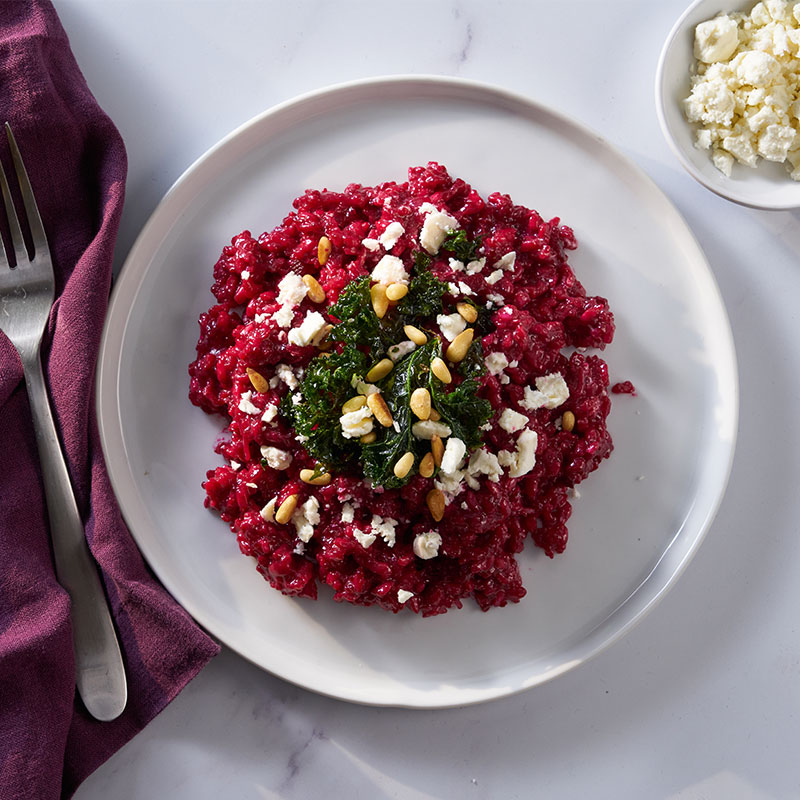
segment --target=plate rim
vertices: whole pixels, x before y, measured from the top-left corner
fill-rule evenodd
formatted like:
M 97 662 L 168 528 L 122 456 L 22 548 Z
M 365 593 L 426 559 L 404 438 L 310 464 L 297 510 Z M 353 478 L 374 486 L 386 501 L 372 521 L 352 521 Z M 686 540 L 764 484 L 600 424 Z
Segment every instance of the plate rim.
M 739 414 L 739 385 L 736 352 L 728 314 L 714 274 L 695 235 L 679 210 L 646 172 L 600 134 L 582 122 L 528 96 L 490 83 L 450 76 L 405 74 L 362 78 L 321 87 L 277 103 L 234 128 L 191 163 L 174 182 L 151 213 L 126 256 L 112 290 L 102 334 L 96 369 L 95 411 L 106 468 L 121 514 L 140 552 L 162 585 L 199 625 L 239 655 L 272 675 L 324 696 L 368 706 L 429 710 L 468 706 L 513 695 L 545 683 L 580 666 L 612 646 L 639 624 L 676 584 L 704 540 L 725 495 L 733 463 Z M 720 472 L 716 493 L 689 547 L 666 581 L 611 633 L 590 647 L 578 661 L 565 662 L 532 679 L 520 680 L 515 685 L 467 690 L 461 687 L 431 690 L 423 699 L 415 688 L 411 699 L 365 697 L 357 693 L 324 688 L 264 665 L 225 638 L 225 633 L 218 630 L 150 556 L 147 546 L 138 536 L 122 498 L 125 490 L 127 458 L 122 467 L 114 457 L 112 438 L 123 442 L 118 389 L 118 358 L 115 365 L 113 345 L 115 336 L 122 344 L 136 296 L 152 260 L 140 258 L 140 252 L 153 245 L 155 251 L 176 220 L 171 218 L 165 232 L 159 233 L 159 224 L 201 166 L 263 120 L 328 96 L 385 84 L 458 89 L 476 95 L 476 100 L 494 99 L 549 116 L 589 137 L 628 167 L 651 193 L 667 205 L 701 258 L 709 285 L 725 325 L 718 333 L 725 341 L 730 381 L 728 445 L 724 471 Z M 622 611 L 653 575 L 681 533 L 677 530 L 651 571 L 608 617 Z M 605 624 L 604 620 L 583 638 L 586 642 Z

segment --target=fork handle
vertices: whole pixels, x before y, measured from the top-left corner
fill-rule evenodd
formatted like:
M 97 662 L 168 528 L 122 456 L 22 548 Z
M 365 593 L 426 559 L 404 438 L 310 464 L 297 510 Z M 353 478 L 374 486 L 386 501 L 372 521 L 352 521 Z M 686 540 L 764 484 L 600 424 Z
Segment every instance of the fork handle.
M 127 699 L 127 689 L 124 665 L 109 608 L 95 563 L 90 553 L 51 410 L 40 361 L 38 355 L 23 366 L 41 466 L 57 577 L 70 596 L 72 630 L 78 691 L 89 713 L 98 720 L 107 721 L 116 718 L 124 709 Z

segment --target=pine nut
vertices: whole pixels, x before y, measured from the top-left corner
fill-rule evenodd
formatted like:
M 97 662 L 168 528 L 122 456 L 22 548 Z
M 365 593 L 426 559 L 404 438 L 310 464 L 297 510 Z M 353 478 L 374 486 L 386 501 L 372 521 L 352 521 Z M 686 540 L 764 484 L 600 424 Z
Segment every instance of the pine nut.
M 438 522 L 443 518 L 445 506 L 445 498 L 443 492 L 438 489 L 431 489 L 426 496 L 426 503 L 434 520 Z
M 452 376 L 445 362 L 439 357 L 435 357 L 431 363 L 431 369 L 434 375 L 444 384 L 449 384 L 452 380 Z
M 386 294 L 386 288 L 381 284 L 374 284 L 370 290 L 371 300 L 374 312 L 379 319 L 382 319 L 385 315 L 388 309 L 389 303 Z
M 382 359 L 367 372 L 365 377 L 368 382 L 374 382 L 386 377 L 393 368 L 394 362 L 388 358 Z
M 283 501 L 275 513 L 275 521 L 280 524 L 285 524 L 289 522 L 296 509 L 298 501 L 298 494 L 291 494 Z
M 474 335 L 474 329 L 468 328 L 455 337 L 447 349 L 445 355 L 448 360 L 454 363 L 458 363 L 464 359 L 472 343 Z
M 307 295 L 311 301 L 318 304 L 324 302 L 326 298 L 326 293 L 321 285 L 314 276 L 307 274 L 301 278 L 308 289 Z
M 400 283 L 392 283 L 386 289 L 386 295 L 388 300 L 393 303 L 397 302 L 407 295 L 409 290 L 407 285 Z
M 476 307 L 466 302 L 460 302 L 455 306 L 458 312 L 467 323 L 474 323 L 477 319 L 478 316 Z
M 350 413 L 359 409 L 366 405 L 366 397 L 362 395 L 358 395 L 351 398 L 343 404 L 341 409 L 343 414 Z
M 330 484 L 332 478 L 330 473 L 324 472 L 320 473 L 315 470 L 309 469 L 302 469 L 300 472 L 300 478 L 304 483 L 323 486 Z
M 269 391 L 269 383 L 260 373 L 250 367 L 246 368 L 246 372 L 251 384 L 256 391 L 260 393 L 265 393 Z
M 380 393 L 372 393 L 367 398 L 367 404 L 375 417 L 383 427 L 391 427 L 393 422 L 391 413 L 384 399 Z
M 407 337 L 418 346 L 421 346 L 427 343 L 427 335 L 419 329 L 411 325 L 405 325 L 403 329 Z
M 413 413 L 421 420 L 425 420 L 430 418 L 431 410 L 431 398 L 427 389 L 423 388 L 418 388 L 413 391 L 410 398 L 410 407 Z
M 437 410 L 433 408 L 431 408 L 431 410 L 429 418 L 431 421 L 439 421 L 441 420 L 441 416 Z
M 575 423 L 575 417 L 573 412 L 569 411 L 565 411 L 562 416 L 561 422 L 562 426 L 562 430 L 569 432 L 573 430 Z
M 431 451 L 433 456 L 434 462 L 437 467 L 441 466 L 445 448 L 440 436 L 434 435 L 431 440 Z
M 260 511 L 260 515 L 265 521 L 274 522 L 275 518 L 274 516 L 275 510 L 274 508 L 275 504 L 276 498 L 272 498 Z
M 427 452 L 420 462 L 419 471 L 420 475 L 425 478 L 429 478 L 433 475 L 435 468 L 434 458 L 432 452 Z
M 373 431 L 360 437 L 359 441 L 363 444 L 370 444 L 376 441 L 378 435 Z
M 406 452 L 396 463 L 393 469 L 395 476 L 399 479 L 405 478 L 413 466 L 414 462 L 414 454 L 411 452 Z
M 327 236 L 323 235 L 320 239 L 318 245 L 318 261 L 320 265 L 325 265 L 330 255 L 331 249 L 331 243 Z

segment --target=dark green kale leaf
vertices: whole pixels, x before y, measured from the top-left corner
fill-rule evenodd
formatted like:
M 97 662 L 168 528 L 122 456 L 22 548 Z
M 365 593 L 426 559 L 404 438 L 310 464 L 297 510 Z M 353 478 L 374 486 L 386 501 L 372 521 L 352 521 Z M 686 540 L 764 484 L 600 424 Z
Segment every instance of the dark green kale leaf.
M 279 408 L 281 414 L 286 417 L 296 432 L 306 438 L 304 446 L 311 455 L 328 468 L 340 467 L 358 457 L 358 442 L 343 437 L 339 421 L 341 405 L 355 393 L 351 384 L 352 375 L 363 375 L 367 368 L 368 357 L 353 345 L 348 345 L 343 351 L 326 357 L 318 356 L 310 362 L 298 390 L 302 396 L 302 403 L 293 404 L 291 391 L 284 397 Z
M 465 357 L 458 365 L 458 371 L 464 378 L 479 377 L 486 372 L 483 350 L 482 345 L 480 340 L 476 338 L 470 346 Z
M 408 294 L 401 300 L 397 307 L 398 313 L 407 323 L 416 325 L 420 324 L 420 318 L 428 319 L 433 318 L 442 313 L 442 297 L 447 291 L 447 285 L 434 276 L 430 271 L 419 271 L 411 281 Z
M 468 240 L 466 231 L 460 228 L 459 230 L 448 233 L 439 249 L 453 253 L 457 259 L 465 263 L 465 264 L 478 258 L 477 254 L 482 242 L 482 237 L 476 236 L 474 240 Z
M 398 459 L 408 451 L 415 452 L 417 466 L 426 446 L 412 436 L 411 427 L 414 421 L 410 407 L 410 398 L 414 389 L 429 385 L 430 363 L 434 356 L 439 354 L 440 344 L 438 339 L 433 338 L 424 345 L 405 356 L 379 385 L 399 431 L 394 427 L 379 430 L 379 439 L 372 444 L 362 445 L 361 458 L 365 476 L 375 485 L 381 485 L 387 488 L 397 488 L 408 482 L 416 470 L 412 470 L 405 478 L 399 479 L 394 475 L 393 468 Z
M 419 272 L 429 269 L 432 263 L 432 257 L 427 253 L 423 251 L 417 251 L 414 255 L 415 268 Z
M 336 303 L 327 310 L 341 322 L 335 325 L 331 333 L 332 339 L 354 345 L 369 346 L 374 359 L 378 360 L 386 351 L 386 335 L 381 326 L 381 322 L 375 314 L 371 303 L 370 288 L 370 277 L 365 275 L 351 282 L 343 289 Z
M 458 371 L 465 378 L 458 386 L 448 392 L 447 387 L 430 374 L 429 387 L 433 405 L 441 415 L 443 421 L 451 428 L 453 436 L 462 440 L 469 450 L 481 445 L 482 437 L 481 426 L 491 418 L 493 411 L 489 401 L 476 395 L 480 385 L 478 379 L 485 371 L 482 345 L 476 340 L 470 347 L 465 358 L 460 362 Z

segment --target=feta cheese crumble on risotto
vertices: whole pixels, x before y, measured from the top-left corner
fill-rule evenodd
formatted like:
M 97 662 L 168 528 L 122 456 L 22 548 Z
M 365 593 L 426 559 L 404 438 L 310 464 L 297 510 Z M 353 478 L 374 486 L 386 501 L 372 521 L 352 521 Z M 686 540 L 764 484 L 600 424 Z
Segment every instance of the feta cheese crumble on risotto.
M 336 601 L 435 616 L 473 597 L 482 610 L 517 602 L 525 595 L 516 558 L 529 538 L 550 557 L 566 548 L 571 491 L 612 452 L 606 422 L 610 407 L 607 364 L 586 348 L 602 348 L 613 340 L 614 320 L 606 299 L 588 295 L 566 260 L 576 243 L 572 230 L 495 192 L 485 198 L 434 162 L 409 169 L 408 182 L 347 186 L 342 192 L 307 190 L 279 226 L 256 239 L 246 230 L 225 247 L 214 269 L 214 305 L 201 316 L 196 360 L 190 365 L 190 400 L 209 414 L 220 414 L 228 425 L 216 448 L 226 463 L 206 473 L 206 502 L 231 526 L 241 549 L 273 587 L 287 595 L 316 598 L 320 585 L 329 586 Z

